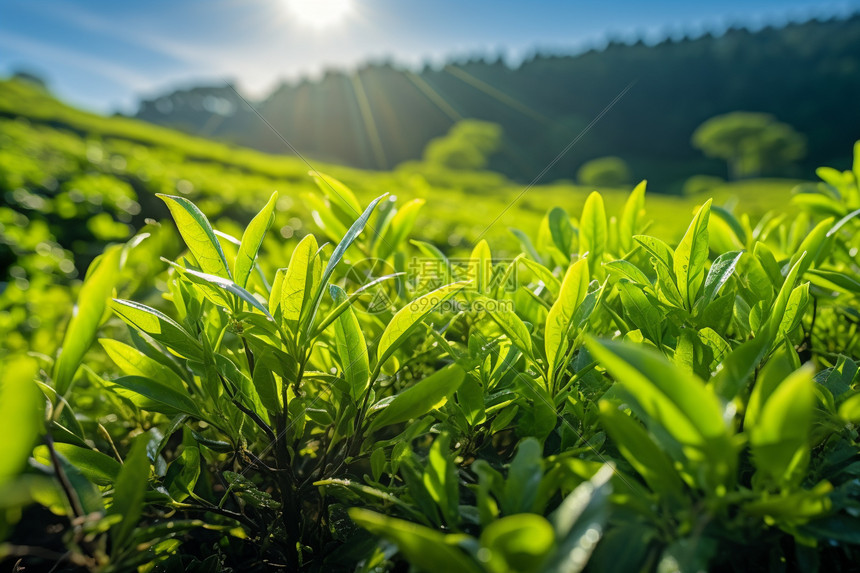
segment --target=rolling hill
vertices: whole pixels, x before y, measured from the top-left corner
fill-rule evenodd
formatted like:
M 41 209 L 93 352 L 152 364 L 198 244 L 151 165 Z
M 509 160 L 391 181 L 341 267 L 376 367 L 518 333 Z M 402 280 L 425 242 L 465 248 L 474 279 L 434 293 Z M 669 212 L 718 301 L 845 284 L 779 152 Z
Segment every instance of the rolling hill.
M 422 236 L 448 251 L 467 250 L 484 234 L 502 249 L 516 250 L 518 242 L 508 229 L 514 226 L 534 236 L 546 212 L 557 205 L 572 213 L 579 212 L 591 188 L 561 182 L 526 187 L 492 171 L 451 170 L 417 161 L 390 171 L 363 170 L 227 145 L 133 119 L 94 115 L 63 104 L 39 86 L 16 80 L 0 80 L 0 277 L 0 285 L 11 277 L 26 277 L 36 272 L 56 275 L 61 281 L 77 276 L 106 243 L 125 238 L 148 222 L 169 215 L 155 193 L 181 194 L 194 200 L 221 229 L 229 231 L 248 221 L 274 189 L 282 193 L 276 224 L 279 240 L 288 242 L 317 229 L 306 196 L 317 189 L 308 172 L 314 168 L 336 177 L 353 189 L 363 204 L 386 191 L 402 200 L 417 198 L 426 200 L 417 220 Z M 797 180 L 752 180 L 728 184 L 710 190 L 717 204 L 730 206 L 734 203 L 755 218 L 786 200 Z M 672 240 L 684 231 L 680 226 L 703 198 L 660 195 L 660 185 L 649 184 L 648 212 L 654 217 L 653 232 Z M 611 214 L 619 211 L 630 188 L 602 189 Z

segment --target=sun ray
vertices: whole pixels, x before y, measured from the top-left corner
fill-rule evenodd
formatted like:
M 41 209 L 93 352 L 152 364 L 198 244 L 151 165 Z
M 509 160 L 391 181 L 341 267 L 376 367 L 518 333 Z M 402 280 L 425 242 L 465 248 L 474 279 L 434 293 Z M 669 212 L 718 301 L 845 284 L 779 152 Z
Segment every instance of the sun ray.
M 380 169 L 384 169 L 387 163 L 379 132 L 372 114 L 368 98 L 357 71 L 351 75 L 353 90 L 357 100 L 369 139 L 373 148 L 377 164 Z
M 433 103 L 454 122 L 463 119 L 463 116 L 454 109 L 445 98 L 422 78 L 416 74 L 407 70 L 405 73 L 406 77 Z
M 546 117 L 515 99 L 483 81 L 470 74 L 461 68 L 451 65 L 446 65 L 444 70 L 468 84 L 483 92 L 504 104 L 537 121 L 543 123 L 549 123 Z

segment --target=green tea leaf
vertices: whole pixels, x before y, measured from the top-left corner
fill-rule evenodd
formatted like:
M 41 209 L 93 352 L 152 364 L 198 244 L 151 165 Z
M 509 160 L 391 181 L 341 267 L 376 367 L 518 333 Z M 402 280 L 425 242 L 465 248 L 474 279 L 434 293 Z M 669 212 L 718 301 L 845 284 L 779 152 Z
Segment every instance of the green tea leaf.
M 515 571 L 525 573 L 540 571 L 543 563 L 555 546 L 555 533 L 551 524 L 541 515 L 527 514 L 510 515 L 491 522 L 483 531 L 480 538 L 481 545 L 490 551 L 488 560 L 497 571 Z
M 322 197 L 312 193 L 306 193 L 302 197 L 307 204 L 317 225 L 326 236 L 333 241 L 336 241 L 346 233 L 348 221 L 354 216 L 350 210 L 349 216 L 341 209 L 337 205 L 336 201 L 332 201 L 330 206 Z
M 841 419 L 847 423 L 856 423 L 860 422 L 860 392 L 847 398 L 840 406 L 838 412 Z
M 519 349 L 527 356 L 533 356 L 531 336 L 527 327 L 523 321 L 518 317 L 514 311 L 504 306 L 498 301 L 482 297 L 476 300 L 476 304 L 480 304 L 487 312 L 490 316 L 499 326 L 502 331 L 511 341 Z
M 550 372 L 554 371 L 558 365 L 559 359 L 565 352 L 573 316 L 576 310 L 582 303 L 586 296 L 589 282 L 588 259 L 580 259 L 569 267 L 562 282 L 558 298 L 551 308 L 547 316 L 545 328 L 545 347 L 548 367 Z
M 365 292 L 383 282 L 401 277 L 405 274 L 398 272 L 376 278 L 365 284 L 351 293 L 342 301 L 334 306 L 316 328 L 311 338 L 314 338 L 322 332 L 343 314 L 347 309 L 351 308 L 355 301 Z
M 607 573 L 627 573 L 631 571 L 637 571 L 641 565 L 649 559 L 649 554 L 652 550 L 657 531 L 651 525 L 629 520 L 612 527 L 608 530 L 595 550 L 588 563 L 592 570 Z
M 426 256 L 431 259 L 434 259 L 442 263 L 447 269 L 450 265 L 448 258 L 439 248 L 432 244 L 425 241 L 415 240 L 414 239 L 409 241 L 412 245 L 416 247 Z
M 650 340 L 659 347 L 662 339 L 662 327 L 663 317 L 656 303 L 651 301 L 640 287 L 626 281 L 621 281 L 617 285 L 624 309 L 631 322 Z
M 587 346 L 594 358 L 604 365 L 622 387 L 634 398 L 641 409 L 648 417 L 647 424 L 655 423 L 667 431 L 678 444 L 706 452 L 713 474 L 708 477 L 708 487 L 715 487 L 732 475 L 735 464 L 735 452 L 730 441 L 728 429 L 723 419 L 721 405 L 715 394 L 694 375 L 680 370 L 659 353 L 644 346 L 611 341 L 588 339 Z
M 605 465 L 589 480 L 582 483 L 567 496 L 551 517 L 556 534 L 557 548 L 548 562 L 544 564 L 544 571 L 557 571 L 565 573 L 578 573 L 584 569 L 588 560 L 602 536 L 609 513 L 609 499 L 612 489 L 610 479 L 615 471 L 613 467 Z
M 456 544 L 465 536 L 447 536 L 430 528 L 406 521 L 390 517 L 368 510 L 352 507 L 349 511 L 350 518 L 356 523 L 374 534 L 385 538 L 394 543 L 410 563 L 419 570 L 428 573 L 436 573 L 443 571 L 470 573 L 481 573 L 482 569 Z
M 117 280 L 120 268 L 121 246 L 115 246 L 110 248 L 90 265 L 79 295 L 75 310 L 63 340 L 63 346 L 53 372 L 54 385 L 59 395 L 65 395 L 85 354 L 95 339 L 97 331 Z
M 423 476 L 423 483 L 431 497 L 441 509 L 447 525 L 455 525 L 460 521 L 458 512 L 459 496 L 459 488 L 456 468 L 451 458 L 450 445 L 450 436 L 443 433 L 434 440 L 428 453 L 427 464 Z
M 516 392 L 521 398 L 521 403 L 528 406 L 521 412 L 517 421 L 518 431 L 521 435 L 535 437 L 541 444 L 545 441 L 555 428 L 559 421 L 559 417 L 548 389 L 542 384 L 529 375 L 522 373 L 517 373 L 514 379 Z
M 115 384 L 145 397 L 166 408 L 165 413 L 173 414 L 177 412 L 184 413 L 199 418 L 201 414 L 196 404 L 187 394 L 167 386 L 155 380 L 130 374 L 110 381 Z
M 643 235 L 637 235 L 633 237 L 635 241 L 645 249 L 655 260 L 655 262 L 665 268 L 670 273 L 674 273 L 674 257 L 675 253 L 671 247 L 663 241 L 654 237 Z
M 798 272 L 798 276 L 801 277 L 817 262 L 822 254 L 822 250 L 829 244 L 830 230 L 833 223 L 833 218 L 828 218 L 818 223 L 805 237 L 798 248 L 796 253 L 807 253 Z
M 281 316 L 286 325 L 294 332 L 298 325 L 301 317 L 306 315 L 310 309 L 311 299 L 321 264 L 317 255 L 319 247 L 314 236 L 308 233 L 300 242 L 292 253 L 289 265 L 282 280 L 280 306 Z
M 784 334 L 788 334 L 795 330 L 799 325 L 809 299 L 809 283 L 805 283 L 793 289 L 786 305 L 784 313 L 777 329 L 776 336 L 779 337 Z
M 717 544 L 713 539 L 703 536 L 695 536 L 697 537 L 677 539 L 664 549 L 656 569 L 659 573 L 680 572 L 701 572 L 707 570 L 709 562 L 717 551 Z
M 376 414 L 370 427 L 372 430 L 418 418 L 435 409 L 440 408 L 457 389 L 465 378 L 465 372 L 457 365 L 451 364 L 421 380 L 412 386 L 395 395 L 393 399 L 380 413 Z
M 780 286 L 783 279 L 781 274 L 779 265 L 772 250 L 764 243 L 760 242 L 756 242 L 753 252 L 755 257 L 772 282 L 774 287 Z
M 590 339 L 587 346 L 592 355 L 612 373 L 616 380 L 635 397 L 655 420 L 659 420 L 681 443 L 703 443 L 707 439 L 721 439 L 727 435 L 727 429 L 723 420 L 719 402 L 714 395 L 707 390 L 702 382 L 693 376 L 680 371 L 660 354 L 644 346 L 602 340 Z
M 843 217 L 835 224 L 831 228 L 827 233 L 827 237 L 831 237 L 837 234 L 841 229 L 845 225 L 854 218 L 860 215 L 860 209 L 856 209 Z M 855 167 L 859 170 L 856 172 L 860 173 L 860 162 L 857 155 L 855 155 Z M 855 153 L 860 152 L 860 146 L 855 142 Z M 856 176 L 860 181 L 860 175 Z
M 722 362 L 722 369 L 710 380 L 710 385 L 721 398 L 727 402 L 733 400 L 741 391 L 769 350 L 770 340 L 764 336 L 758 336 L 753 339 L 745 342 L 738 346 L 729 353 Z
M 390 223 L 383 237 L 375 244 L 376 254 L 379 258 L 385 259 L 389 257 L 406 238 L 412 230 L 420 210 L 426 202 L 424 199 L 417 198 L 411 200 L 399 208 Z
M 509 228 L 509 231 L 519 240 L 521 245 L 524 250 L 532 260 L 543 265 L 543 260 L 535 248 L 530 238 L 521 230 L 514 228 Z
M 536 438 L 525 438 L 518 445 L 516 454 L 510 464 L 501 502 L 502 509 L 506 514 L 525 513 L 534 511 L 534 505 L 538 495 L 538 487 L 543 479 L 542 456 L 542 445 Z
M 309 327 L 312 327 L 318 307 L 322 298 L 324 290 L 329 280 L 335 269 L 340 262 L 347 250 L 362 232 L 363 232 L 371 214 L 378 203 L 389 194 L 385 193 L 372 201 L 361 215 L 352 225 L 335 248 L 324 270 L 315 295 L 309 308 L 308 321 Z
M 54 442 L 54 450 L 63 456 L 67 461 L 73 465 L 90 481 L 97 485 L 104 486 L 112 485 L 117 479 L 122 467 L 118 461 L 100 452 L 71 444 L 59 442 Z M 50 455 L 47 446 L 42 445 L 35 448 L 33 456 L 37 461 L 45 465 L 51 465 Z
M 601 265 L 607 242 L 607 222 L 603 199 L 599 192 L 592 192 L 586 200 L 580 222 L 579 245 L 580 256 L 584 256 L 587 252 L 592 275 L 599 278 L 602 271 Z
M 126 458 L 117 478 L 114 488 L 113 503 L 106 514 L 121 516 L 121 520 L 111 527 L 113 553 L 117 554 L 125 545 L 131 536 L 142 513 L 145 495 L 150 474 L 150 463 L 147 457 L 147 439 L 146 435 L 141 435 L 134 441 L 130 453 Z
M 716 217 L 710 220 L 711 225 L 717 222 L 721 222 L 730 230 L 734 237 L 732 242 L 740 248 L 747 244 L 747 235 L 740 221 L 728 210 L 722 207 L 716 206 L 711 206 L 711 213 Z
M 181 236 L 203 272 L 227 278 L 232 278 L 221 245 L 208 220 L 199 208 L 186 198 L 161 194 L 155 194 L 165 202 L 173 217 Z
M 114 299 L 111 306 L 115 313 L 128 324 L 150 336 L 158 342 L 163 344 L 183 357 L 198 360 L 202 360 L 202 348 L 199 342 L 173 320 L 157 310 L 142 304 L 128 300 Z
M 803 252 L 790 269 L 775 300 L 767 319 L 765 327 L 762 331 L 762 336 L 767 338 L 772 342 L 775 338 L 785 313 L 794 288 L 795 282 L 800 275 L 800 271 L 807 256 L 806 252 Z
M 446 285 L 416 299 L 402 308 L 395 314 L 382 333 L 377 348 L 377 369 L 383 364 L 406 339 L 423 320 L 441 304 L 469 283 L 467 280 Z
M 815 269 L 807 272 L 807 276 L 812 283 L 818 286 L 855 295 L 860 295 L 860 280 L 843 272 L 819 269 Z
M 655 290 L 659 300 L 669 306 L 682 310 L 686 308 L 686 304 L 672 276 L 672 272 L 665 266 L 659 263 L 654 266 L 657 276 L 657 280 L 655 284 Z
M 342 365 L 344 376 L 348 384 L 351 397 L 357 402 L 368 388 L 370 371 L 367 346 L 357 318 L 352 308 L 348 308 L 334 321 L 337 352 Z M 339 304 L 347 300 L 347 295 L 341 288 L 335 285 L 330 285 L 330 293 L 335 303 Z
M 386 462 L 386 458 L 384 448 L 379 447 L 374 449 L 370 457 L 371 469 L 373 480 L 378 482 L 383 473 Z
M 716 297 L 722 287 L 728 280 L 734 272 L 737 265 L 743 255 L 743 251 L 724 253 L 715 259 L 705 279 L 702 295 L 697 302 L 697 308 L 699 312 L 703 311 Z
M 492 255 L 488 243 L 482 239 L 474 248 L 470 256 L 468 267 L 468 277 L 478 294 L 488 294 L 491 285 L 492 275 Z
M 750 427 L 756 426 L 764 405 L 775 389 L 786 379 L 800 368 L 800 362 L 796 352 L 790 341 L 784 339 L 782 344 L 778 345 L 767 361 L 760 370 L 756 378 L 756 382 L 750 393 L 744 414 L 744 425 Z
M 647 275 L 638 267 L 632 263 L 626 260 L 615 260 L 603 264 L 604 267 L 612 274 L 620 278 L 625 278 L 636 284 L 643 286 L 650 286 L 651 282 Z
M 751 448 L 756 467 L 761 474 L 777 485 L 788 483 L 796 484 L 803 478 L 810 455 L 810 446 L 809 441 L 816 402 L 811 368 L 801 368 L 780 383 L 767 399 L 752 427 L 748 428 Z
M 0 373 L 0 435 L 5 436 L 0 442 L 0 486 L 14 478 L 24 467 L 38 435 L 44 431 L 43 416 L 44 398 L 35 381 L 39 371 L 38 364 L 35 359 L 25 356 L 14 356 L 4 359 Z
M 359 202 L 352 191 L 344 184 L 330 175 L 314 170 L 309 173 L 313 178 L 316 184 L 329 200 L 338 205 L 345 215 L 352 218 L 361 212 L 361 207 Z
M 275 276 L 269 296 L 268 305 L 269 314 L 276 317 L 280 308 L 283 289 L 283 285 L 287 270 L 288 269 L 282 268 L 277 270 Z
M 599 403 L 601 421 L 623 456 L 643 478 L 655 493 L 677 501 L 681 499 L 684 487 L 680 477 L 671 460 L 648 435 L 644 428 L 610 402 L 601 399 Z
M 553 296 L 557 297 L 561 287 L 561 282 L 553 275 L 551 271 L 542 264 L 538 262 L 527 259 L 521 259 L 522 263 L 535 274 L 538 279 L 542 282 Z
M 709 366 L 712 371 L 720 364 L 731 351 L 731 347 L 729 343 L 713 329 L 709 327 L 705 327 L 698 331 L 698 337 L 701 343 L 707 347 L 713 355 L 713 360 Z
M 140 376 L 157 380 L 161 383 L 173 389 L 181 392 L 185 390 L 184 382 L 173 370 L 142 353 L 137 349 L 115 340 L 109 339 L 99 339 L 99 342 L 113 362 L 118 366 L 123 373 Z
M 232 490 L 236 492 L 236 495 L 253 507 L 260 509 L 280 509 L 281 503 L 275 500 L 270 493 L 263 491 L 250 479 L 244 475 L 230 471 L 223 471 L 224 477 L 229 484 Z
M 278 195 L 277 190 L 271 196 L 267 204 L 251 221 L 243 234 L 240 247 L 234 265 L 234 281 L 240 287 L 245 288 L 250 274 L 254 266 L 257 255 L 265 235 L 275 218 L 275 208 L 277 203 Z
M 191 494 L 201 473 L 201 460 L 199 447 L 190 430 L 186 428 L 183 433 L 182 448 L 181 454 L 172 461 L 164 478 L 164 485 L 173 500 L 178 501 L 183 501 Z
M 634 247 L 633 238 L 639 230 L 640 224 L 640 219 L 645 215 L 645 204 L 644 200 L 645 196 L 647 181 L 643 180 L 632 190 L 627 200 L 620 220 L 618 229 L 619 235 L 619 244 L 623 254 L 630 252 Z
M 57 456 L 59 464 L 66 476 L 71 489 L 80 502 L 81 508 L 87 514 L 95 514 L 104 515 L 104 506 L 102 494 L 98 487 L 86 478 L 80 470 L 63 457 L 63 455 L 58 453 Z M 61 507 L 65 508 L 65 502 Z
M 469 425 L 473 427 L 483 423 L 487 420 L 485 404 L 484 387 L 473 377 L 467 376 L 458 389 L 456 395 L 458 404 Z
M 264 351 L 259 352 L 255 351 L 255 361 L 254 370 L 252 374 L 252 383 L 256 391 L 262 405 L 271 413 L 277 413 L 281 411 L 283 407 L 280 397 L 281 392 L 275 378 L 275 372 L 282 371 L 281 366 L 271 350 L 268 352 Z
M 575 232 L 567 212 L 563 209 L 559 207 L 555 207 L 547 214 L 550 233 L 553 243 L 565 257 L 569 257 L 572 250 L 572 244 Z
M 236 284 L 232 280 L 194 270 L 182 267 L 174 263 L 168 262 L 184 276 L 196 284 L 216 289 L 223 300 L 227 301 L 227 305 L 236 310 L 232 297 L 236 297 L 246 302 L 253 308 L 255 308 L 268 318 L 274 320 L 265 305 L 245 289 Z
M 677 287 L 687 309 L 691 309 L 696 293 L 691 291 L 695 281 L 704 270 L 704 266 L 707 259 L 709 242 L 708 235 L 708 228 L 711 200 L 708 200 L 698 211 L 683 238 L 675 250 L 673 270 L 677 281 Z

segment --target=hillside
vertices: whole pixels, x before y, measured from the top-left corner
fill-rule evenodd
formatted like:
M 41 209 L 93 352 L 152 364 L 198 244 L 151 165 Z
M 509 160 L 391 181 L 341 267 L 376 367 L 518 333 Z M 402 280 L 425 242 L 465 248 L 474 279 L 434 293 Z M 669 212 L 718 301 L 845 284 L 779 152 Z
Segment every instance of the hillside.
M 725 164 L 705 157 L 689 145 L 693 129 L 710 117 L 735 110 L 766 112 L 794 127 L 807 138 L 809 153 L 799 165 L 770 175 L 811 177 L 818 165 L 850 165 L 847 152 L 860 131 L 860 109 L 854 104 L 860 95 L 860 15 L 846 20 L 812 21 L 756 31 L 734 28 L 722 35 L 664 41 L 656 45 L 610 42 L 606 48 L 571 56 L 538 54 L 514 69 L 497 60 L 452 61 L 441 69 L 426 68 L 417 73 L 389 64 L 368 65 L 352 73 L 331 71 L 318 81 L 286 82 L 256 106 L 258 111 L 301 152 L 316 159 L 371 169 L 389 169 L 406 160 L 419 158 L 428 141 L 442 134 L 460 118 L 477 118 L 501 124 L 505 134 L 505 145 L 490 167 L 516 180 L 529 181 L 628 85 L 635 85 L 542 179 L 572 178 L 583 161 L 606 155 L 619 155 L 630 164 L 635 178 L 649 177 L 665 191 L 677 193 L 684 178 L 701 173 L 725 176 Z M 222 85 L 175 92 L 142 103 L 137 116 L 147 121 L 272 152 L 286 152 L 284 144 L 230 87 Z
M 276 224 L 281 242 L 319 230 L 305 197 L 318 189 L 309 175 L 310 166 L 298 158 L 225 145 L 131 119 L 93 115 L 63 104 L 38 87 L 17 80 L 0 81 L 0 230 L 0 282 L 41 272 L 64 280 L 78 275 L 107 242 L 124 239 L 147 224 L 147 218 L 164 218 L 168 213 L 156 193 L 181 194 L 193 199 L 225 232 L 247 222 L 274 189 L 282 193 Z M 404 200 L 418 198 L 427 201 L 417 219 L 423 236 L 447 251 L 468 250 L 481 235 L 494 240 L 500 249 L 515 250 L 519 242 L 508 230 L 513 226 L 533 235 L 547 211 L 555 206 L 577 213 L 591 189 L 564 183 L 535 186 L 529 189 L 491 171 L 455 171 L 416 162 L 392 171 L 365 171 L 312 161 L 313 168 L 336 177 L 353 189 L 362 203 L 386 191 Z M 725 185 L 711 191 L 718 204 L 735 204 L 755 217 L 784 202 L 797 180 L 754 180 Z M 653 232 L 672 240 L 684 230 L 680 225 L 702 199 L 661 196 L 659 186 L 649 185 L 649 212 L 654 217 Z M 619 211 L 629 189 L 603 189 L 609 209 Z

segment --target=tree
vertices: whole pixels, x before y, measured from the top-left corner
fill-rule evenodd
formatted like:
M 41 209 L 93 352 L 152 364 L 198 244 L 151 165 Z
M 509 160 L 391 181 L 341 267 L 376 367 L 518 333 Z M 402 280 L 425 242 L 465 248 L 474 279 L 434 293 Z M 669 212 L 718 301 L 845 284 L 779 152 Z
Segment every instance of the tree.
M 711 192 L 725 183 L 723 179 L 719 177 L 708 175 L 693 175 L 684 182 L 682 190 L 682 194 L 686 196 L 690 196 L 703 194 Z
M 424 152 L 424 161 L 457 170 L 479 170 L 486 167 L 489 157 L 500 148 L 502 136 L 502 130 L 500 126 L 493 123 L 475 120 L 465 120 L 454 124 L 446 135 L 432 140 L 427 145 Z
M 629 183 L 631 179 L 630 171 L 626 163 L 621 158 L 615 157 L 602 157 L 587 162 L 580 167 L 577 173 L 577 179 L 583 185 L 601 187 L 616 187 L 623 186 Z
M 803 158 L 806 152 L 806 139 L 789 125 L 778 121 L 770 114 L 749 112 L 733 112 L 727 114 L 716 116 L 702 123 L 695 131 L 692 137 L 693 146 L 703 151 L 705 155 L 722 159 L 727 162 L 729 177 L 734 179 L 761 174 L 792 163 Z

